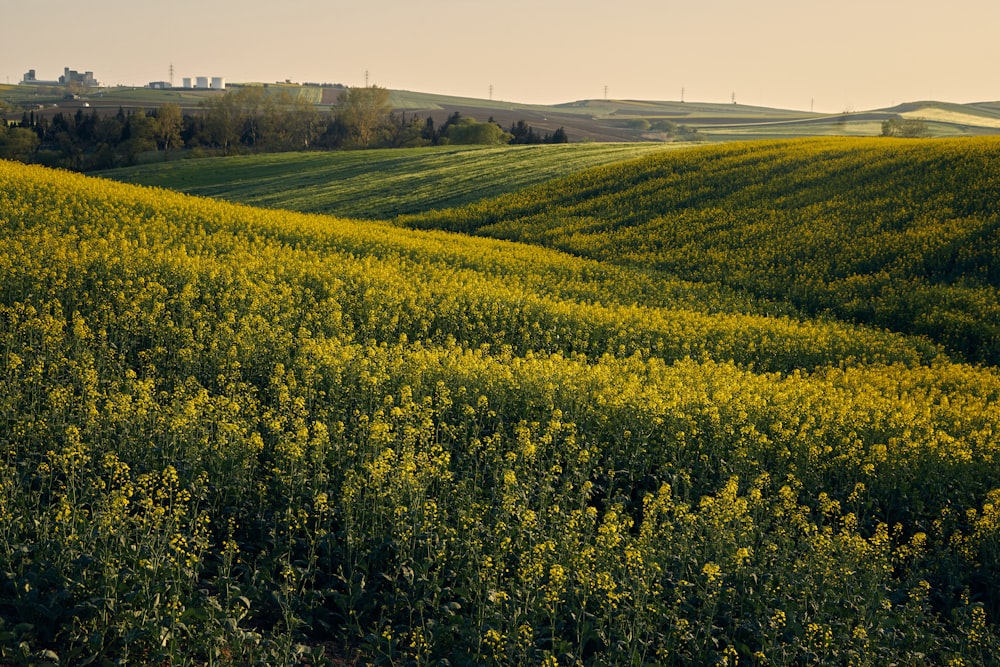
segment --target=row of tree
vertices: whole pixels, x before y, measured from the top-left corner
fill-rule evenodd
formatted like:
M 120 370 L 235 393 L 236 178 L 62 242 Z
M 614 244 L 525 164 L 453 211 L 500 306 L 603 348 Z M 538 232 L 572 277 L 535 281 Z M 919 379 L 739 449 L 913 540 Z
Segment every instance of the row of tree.
M 31 162 L 80 171 L 108 168 L 136 162 L 141 154 L 153 150 L 162 145 L 167 152 L 181 145 L 180 130 L 183 125 L 178 107 L 165 107 L 154 113 L 118 111 L 116 115 L 100 116 L 95 110 L 88 114 L 80 110 L 73 114 L 59 112 L 53 117 L 25 115 L 16 126 L 0 123 L 0 158 Z
M 883 121 L 881 125 L 881 136 L 909 138 L 922 138 L 930 136 L 930 131 L 925 121 L 918 119 L 910 119 L 899 117 L 895 117 Z
M 329 114 L 321 114 L 311 102 L 283 91 L 274 94 L 262 86 L 242 87 L 204 102 L 199 110 L 185 114 L 176 104 L 166 104 L 152 111 L 126 111 L 120 108 L 116 114 L 102 115 L 95 109 L 86 114 L 81 108 L 75 114 L 61 112 L 50 118 L 27 113 L 12 127 L 0 122 L 0 158 L 45 164 L 80 171 L 97 170 L 136 163 L 143 154 L 159 149 L 167 160 L 172 152 L 181 149 L 228 154 L 242 152 L 271 152 L 381 147 L 409 147 L 446 144 L 564 143 L 569 140 L 563 127 L 552 133 L 540 134 L 523 121 L 517 121 L 507 131 L 491 119 L 483 123 L 455 112 L 437 127 L 433 119 L 393 112 L 389 102 L 389 90 L 380 87 L 348 88 Z

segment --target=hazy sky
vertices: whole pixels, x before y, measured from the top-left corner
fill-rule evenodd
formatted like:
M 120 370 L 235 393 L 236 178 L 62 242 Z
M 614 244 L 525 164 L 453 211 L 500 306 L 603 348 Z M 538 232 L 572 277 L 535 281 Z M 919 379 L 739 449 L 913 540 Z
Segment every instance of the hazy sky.
M 1000 101 L 1000 3 L 996 0 L 840 0 L 686 0 L 682 2 L 639 0 L 502 0 L 462 2 L 443 0 L 284 0 L 279 2 L 255 0 L 99 0 L 46 0 L 42 3 L 10 2 L 0 13 L 0 82 L 17 83 L 30 68 L 42 79 L 57 79 L 64 67 L 93 73 L 102 84 L 140 85 L 168 78 L 171 63 L 176 86 L 184 76 L 221 76 L 232 82 L 285 80 L 364 85 L 367 70 L 369 83 L 385 87 L 474 97 L 499 99 L 527 103 L 557 103 L 604 96 L 633 99 L 678 100 L 683 90 L 686 101 L 728 102 L 733 92 L 740 103 L 832 112 L 878 108 L 905 101 L 932 99 L 955 102 Z

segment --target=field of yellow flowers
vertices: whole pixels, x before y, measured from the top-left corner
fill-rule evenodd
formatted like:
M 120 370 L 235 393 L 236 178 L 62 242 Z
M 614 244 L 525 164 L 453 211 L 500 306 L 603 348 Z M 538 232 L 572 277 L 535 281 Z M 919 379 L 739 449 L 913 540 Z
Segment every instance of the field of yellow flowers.
M 837 138 L 731 143 L 661 153 L 580 172 L 550 182 L 458 208 L 400 217 L 403 224 L 423 228 L 442 228 L 537 244 L 620 265 L 651 268 L 687 279 L 725 284 L 765 298 L 787 300 L 803 311 L 929 337 L 969 361 L 1000 364 L 1000 212 L 1000 139 L 994 137 L 917 141 L 891 138 Z
M 645 665 L 988 664 L 1000 651 L 1000 375 L 993 367 L 968 365 L 944 343 L 815 318 L 716 281 L 686 282 L 527 245 L 232 205 L 0 161 L 0 664 L 104 665 L 447 664 Z

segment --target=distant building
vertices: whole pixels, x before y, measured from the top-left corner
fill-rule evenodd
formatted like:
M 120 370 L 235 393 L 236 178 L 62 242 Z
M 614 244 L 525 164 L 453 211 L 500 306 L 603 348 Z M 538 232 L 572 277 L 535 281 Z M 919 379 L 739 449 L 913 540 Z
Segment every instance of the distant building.
M 68 68 L 64 68 L 64 74 L 58 81 L 63 84 L 70 84 L 74 83 L 82 85 L 86 87 L 96 87 L 100 84 L 95 80 L 93 73 L 89 71 L 82 73 L 72 70 Z
M 21 82 L 23 84 L 46 85 L 64 85 L 75 84 L 87 87 L 98 87 L 99 84 L 94 77 L 93 72 L 88 71 L 81 73 L 64 67 L 64 73 L 57 81 L 39 80 L 36 74 L 36 70 L 32 69 L 25 73 Z
M 36 70 L 32 69 L 25 73 L 21 82 L 23 84 L 56 86 L 60 85 L 60 82 L 55 80 L 41 80 L 37 78 Z
M 159 90 L 170 89 L 173 87 L 169 82 L 160 81 L 156 82 L 150 82 L 147 88 Z
M 225 90 L 226 86 L 225 77 L 218 77 L 199 76 L 195 77 L 182 77 L 182 88 L 189 89 L 200 89 L 205 90 L 209 89 L 218 90 Z

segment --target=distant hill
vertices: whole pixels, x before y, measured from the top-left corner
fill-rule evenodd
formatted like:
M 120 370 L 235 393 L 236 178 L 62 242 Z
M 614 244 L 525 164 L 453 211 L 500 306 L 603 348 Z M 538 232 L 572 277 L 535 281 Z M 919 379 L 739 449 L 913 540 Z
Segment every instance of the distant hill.
M 490 116 L 507 127 L 514 119 L 524 119 L 539 130 L 550 132 L 564 126 L 572 141 L 658 141 L 688 139 L 685 135 L 656 128 L 657 123 L 667 122 L 697 131 L 696 137 L 703 140 L 727 140 L 816 136 L 875 136 L 880 134 L 882 121 L 898 117 L 924 120 L 929 136 L 962 136 L 1000 133 L 1000 103 L 954 104 L 943 102 L 919 102 L 886 109 L 830 114 L 734 104 L 668 101 L 621 100 L 584 100 L 554 105 L 532 105 L 400 91 L 393 91 L 392 100 L 394 107 L 409 113 L 427 114 L 442 119 L 455 111 L 484 120 Z
M 452 96 L 404 90 L 391 90 L 391 102 L 397 113 L 429 116 L 439 124 L 454 112 L 484 120 L 492 118 L 506 128 L 521 119 L 543 134 L 563 127 L 572 141 L 665 141 L 688 140 L 693 137 L 669 128 L 666 123 L 697 131 L 695 137 L 702 140 L 723 140 L 812 136 L 878 136 L 882 121 L 898 117 L 923 119 L 931 136 L 962 136 L 1000 133 L 1000 102 L 961 104 L 930 101 L 909 103 L 886 109 L 828 114 L 734 104 L 696 102 L 592 99 L 545 105 Z M 129 87 L 103 88 L 66 101 L 62 89 L 23 85 L 0 87 L 0 99 L 12 105 L 3 117 L 15 121 L 28 110 L 47 115 L 83 107 L 111 113 L 120 107 L 151 109 L 169 102 L 194 113 L 204 99 L 220 94 L 213 90 L 171 89 L 163 90 Z M 263 85 L 273 92 L 283 91 L 314 103 L 320 110 L 329 110 L 338 99 L 344 87 L 327 85 L 275 83 L 234 84 L 229 86 Z

